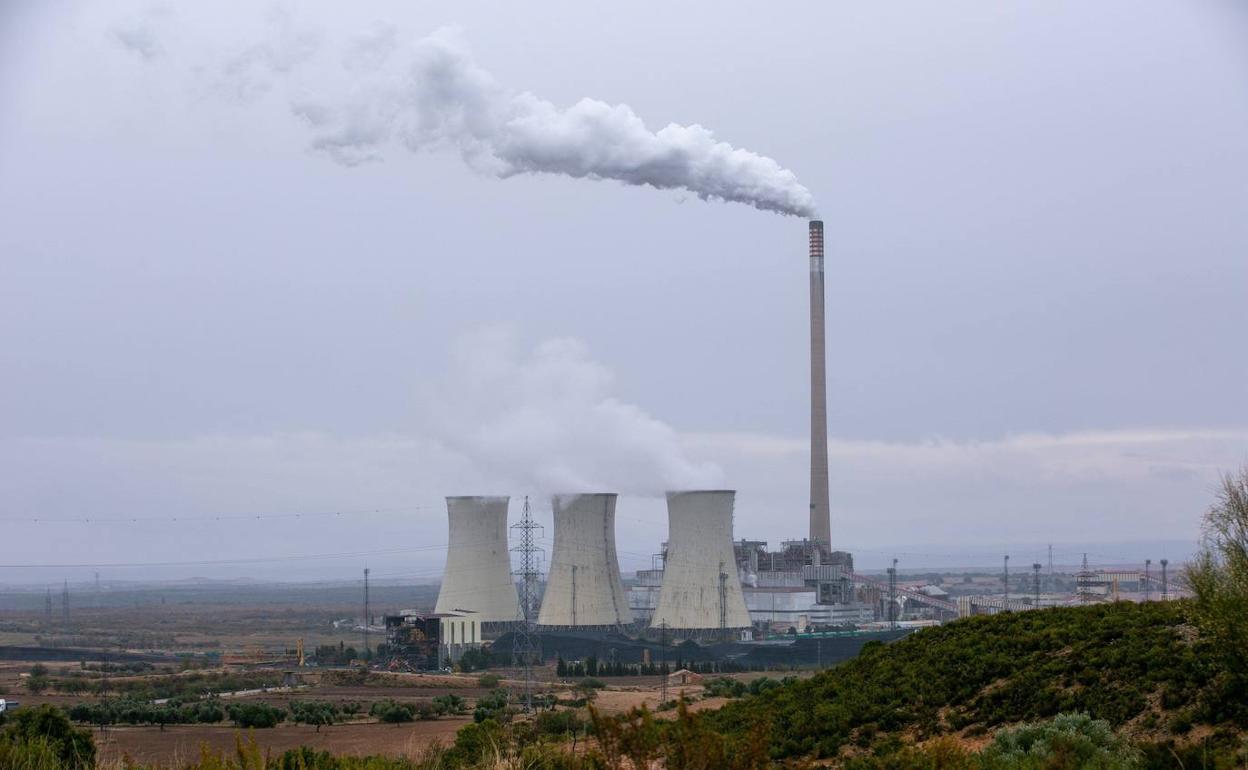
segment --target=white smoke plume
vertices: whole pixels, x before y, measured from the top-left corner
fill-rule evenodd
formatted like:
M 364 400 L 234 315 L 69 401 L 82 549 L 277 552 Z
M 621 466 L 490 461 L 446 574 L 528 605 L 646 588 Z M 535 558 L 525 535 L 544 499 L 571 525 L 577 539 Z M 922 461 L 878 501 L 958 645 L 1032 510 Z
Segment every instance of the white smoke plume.
M 316 129 L 315 147 L 347 165 L 377 158 L 384 147 L 397 141 L 414 152 L 435 147 L 454 147 L 475 170 L 503 178 L 528 173 L 546 173 L 690 192 L 706 200 L 733 201 L 794 216 L 815 216 L 814 198 L 791 171 L 767 157 L 721 142 L 704 126 L 671 124 L 652 132 L 628 105 L 611 105 L 595 99 L 583 99 L 569 107 L 558 107 L 531 94 L 506 89 L 476 62 L 454 30 L 443 30 L 403 47 L 393 32 L 381 29 L 357 41 L 342 62 L 359 77 L 352 96 L 341 102 L 323 99 L 302 100 L 294 109 Z
M 391 27 L 380 25 L 336 52 L 317 31 L 302 27 L 287 13 L 271 12 L 258 42 L 234 49 L 220 63 L 196 66 L 196 72 L 217 72 L 217 89 L 245 100 L 267 91 L 274 80 L 285 80 L 293 95 L 289 106 L 314 132 L 312 147 L 349 166 L 381 159 L 388 148 L 400 146 L 413 151 L 456 150 L 473 170 L 502 179 L 524 174 L 552 174 L 691 193 L 703 199 L 744 203 L 763 210 L 810 218 L 816 214 L 812 193 L 798 181 L 794 173 L 768 157 L 720 141 L 704 126 L 671 124 L 653 132 L 629 106 L 587 98 L 563 108 L 530 93 L 508 89 L 476 63 L 458 32 L 447 28 L 410 42 Z M 128 50 L 150 61 L 164 49 L 153 24 L 116 27 L 112 36 Z
M 668 489 L 721 487 L 724 475 L 717 465 L 690 460 L 675 430 L 639 408 L 611 396 L 612 373 L 589 357 L 585 344 L 570 338 L 545 340 L 527 351 L 510 327 L 493 327 L 462 337 L 456 346 L 450 377 L 440 391 L 429 396 L 431 416 L 442 444 L 465 457 L 487 477 L 545 492 L 611 491 L 637 495 L 657 495 Z
M 453 30 L 441 30 L 404 48 L 393 33 L 382 28 L 355 42 L 343 64 L 358 75 L 353 95 L 338 103 L 331 99 L 306 99 L 294 107 L 316 130 L 314 146 L 340 162 L 351 165 L 379 157 L 382 147 L 397 141 L 413 151 L 439 147 L 455 147 L 472 168 L 503 178 L 521 174 L 545 173 L 690 192 L 702 198 L 743 203 L 765 210 L 800 216 L 815 215 L 812 193 L 798 182 L 795 174 L 770 158 L 721 142 L 704 126 L 670 124 L 654 133 L 630 107 L 587 98 L 563 109 L 532 94 L 508 90 L 475 63 L 466 45 Z

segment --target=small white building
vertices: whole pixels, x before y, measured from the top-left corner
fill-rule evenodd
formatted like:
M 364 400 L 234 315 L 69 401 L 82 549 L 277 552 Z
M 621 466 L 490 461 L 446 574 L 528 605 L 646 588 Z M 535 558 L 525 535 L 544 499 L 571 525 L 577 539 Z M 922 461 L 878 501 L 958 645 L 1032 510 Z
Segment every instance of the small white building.
M 450 612 L 436 613 L 439 620 L 439 643 L 443 659 L 453 663 L 458 661 L 466 650 L 477 649 L 483 646 L 482 629 L 482 622 L 477 613 L 465 610 L 454 610 Z

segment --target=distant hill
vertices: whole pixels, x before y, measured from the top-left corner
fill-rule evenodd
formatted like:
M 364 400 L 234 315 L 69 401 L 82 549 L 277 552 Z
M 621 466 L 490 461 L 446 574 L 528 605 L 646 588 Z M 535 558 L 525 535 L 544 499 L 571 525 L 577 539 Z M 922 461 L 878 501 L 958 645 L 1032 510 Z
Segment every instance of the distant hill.
M 869 644 L 856 659 L 814 677 L 736 702 L 706 716 L 709 727 L 726 734 L 746 734 L 759 722 L 770 723 L 769 738 L 773 757 L 828 757 L 870 749 L 877 752 L 943 735 L 976 738 L 999 726 L 1051 717 L 1061 712 L 1086 712 L 1136 740 L 1155 741 L 1187 735 L 1194 726 L 1248 724 L 1248 694 L 1220 669 L 1214 652 L 1185 621 L 1183 602 L 1123 603 L 979 616 L 924 630 L 892 644 Z

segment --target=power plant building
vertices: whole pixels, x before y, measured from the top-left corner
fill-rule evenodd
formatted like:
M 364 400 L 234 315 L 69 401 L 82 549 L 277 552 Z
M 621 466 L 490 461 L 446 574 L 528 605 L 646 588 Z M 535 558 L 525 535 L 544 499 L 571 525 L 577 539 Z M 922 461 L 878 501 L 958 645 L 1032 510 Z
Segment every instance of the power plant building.
M 823 221 L 808 222 L 808 254 L 810 313 L 810 460 L 808 530 L 806 538 L 784 541 L 773 551 L 766 541 L 732 540 L 735 492 L 724 490 L 668 492 L 669 529 L 660 567 L 637 571 L 637 580 L 626 592 L 619 571 L 614 525 L 617 495 L 604 493 L 556 495 L 553 499 L 554 545 L 537 624 L 556 633 L 562 630 L 610 631 L 638 624 L 693 639 L 727 638 L 752 627 L 767 631 L 857 625 L 878 619 L 878 587 L 854 572 L 853 555 L 832 549 L 829 475 L 826 364 L 826 325 Z M 436 607 L 436 613 L 471 613 L 487 631 L 491 625 L 520 620 L 519 601 L 510 570 L 505 497 L 452 497 L 447 499 L 451 534 L 446 573 Z
M 773 631 L 794 628 L 854 625 L 873 621 L 878 614 L 876 603 L 864 594 L 865 585 L 855 576 L 852 553 L 832 550 L 829 478 L 826 369 L 826 326 L 823 221 L 811 220 L 808 225 L 810 356 L 810 473 L 808 538 L 782 542 L 778 550 L 769 550 L 767 542 L 743 540 L 733 544 L 731 558 L 719 551 L 718 530 L 705 549 L 715 564 L 703 564 L 696 572 L 705 592 L 720 572 L 735 573 L 731 582 L 740 586 L 749 617 L 756 627 Z M 668 571 L 678 566 L 674 558 L 677 522 L 672 512 L 672 533 L 663 569 L 639 570 L 629 593 L 631 609 L 640 621 L 649 617 L 652 627 L 665 620 L 677 627 L 670 616 L 677 615 L 670 603 Z M 704 616 L 696 622 L 713 626 Z M 681 600 L 693 605 L 698 601 L 687 597 Z M 716 607 L 714 597 L 710 597 L 710 607 Z M 672 584 L 685 583 L 684 576 Z
M 507 525 L 509 497 L 460 496 L 447 498 L 449 532 L 447 561 L 435 608 L 435 614 L 448 617 L 457 616 L 471 617 L 485 633 L 499 628 L 502 623 L 513 623 L 521 619 L 517 590 L 512 580 Z
M 607 629 L 631 625 L 632 617 L 620 574 L 615 537 L 615 511 L 617 494 L 561 494 L 553 497 L 554 544 L 550 568 L 538 620 L 538 626 L 574 629 L 598 628 Z
M 751 628 L 751 620 L 743 597 L 733 549 L 733 511 L 735 491 L 719 490 L 668 492 L 669 536 L 665 554 L 663 577 L 656 608 L 650 622 L 651 629 L 666 629 L 685 636 L 711 636 L 716 633 Z

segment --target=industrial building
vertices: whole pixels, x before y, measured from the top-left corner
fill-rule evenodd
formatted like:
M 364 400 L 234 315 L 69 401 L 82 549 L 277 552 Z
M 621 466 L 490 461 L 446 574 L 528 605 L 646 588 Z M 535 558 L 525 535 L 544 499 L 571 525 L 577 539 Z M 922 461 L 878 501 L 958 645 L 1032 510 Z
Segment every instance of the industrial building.
M 663 548 L 663 569 L 638 570 L 630 596 L 630 606 L 638 619 L 648 619 L 652 627 L 665 622 L 676 628 L 688 623 L 697 628 L 714 625 L 708 617 L 690 617 L 685 611 L 664 605 L 664 596 L 679 596 L 689 605 L 710 597 L 712 609 L 729 602 L 715 603 L 713 595 L 684 596 L 668 588 L 670 571 L 677 568 L 683 571 L 672 583 L 695 580 L 704 592 L 725 574 L 732 574 L 733 613 L 740 609 L 734 602 L 738 586 L 751 625 L 764 632 L 870 623 L 881 614 L 877 595 L 855 582 L 852 553 L 832 550 L 827 433 L 824 255 L 823 223 L 815 219 L 809 223 L 810 357 L 810 485 L 808 538 L 781 542 L 779 550 L 768 550 L 766 541 L 739 540 L 726 549 L 720 538 L 721 528 L 708 531 L 694 540 L 707 540 L 703 562 L 687 576 L 687 568 L 673 561 L 682 554 L 674 547 L 677 522 L 673 516 L 669 543 Z M 744 624 L 739 618 L 726 625 Z
M 620 629 L 633 623 L 621 577 L 615 541 L 615 523 L 616 493 L 556 495 L 552 500 L 554 523 L 554 547 L 545 589 L 537 622 L 540 627 L 572 629 Z
M 799 633 L 811 628 L 856 626 L 872 622 L 880 617 L 879 591 L 854 574 L 852 555 L 845 552 L 829 552 L 809 540 L 785 541 L 778 550 L 768 550 L 766 541 L 740 540 L 732 543 L 733 559 L 728 564 L 740 587 L 752 627 L 765 634 L 796 629 Z M 656 567 L 637 571 L 629 593 L 629 603 L 633 614 L 639 621 L 654 624 L 653 617 L 659 605 L 659 597 L 665 578 L 665 569 Z M 665 557 L 669 546 L 665 543 L 663 548 Z
M 584 642 L 596 633 L 617 636 L 634 627 L 648 628 L 650 633 L 720 643 L 779 632 L 862 625 L 891 615 L 879 586 L 854 573 L 853 554 L 832 549 L 827 434 L 824 245 L 823 222 L 809 221 L 810 359 L 810 490 L 807 537 L 770 549 L 766 540 L 733 540 L 734 491 L 723 490 L 667 492 L 669 528 L 659 564 L 636 573 L 636 581 L 626 593 L 620 577 L 614 527 L 617 496 L 609 493 L 557 495 L 553 498 L 554 549 L 536 626 Z M 436 608 L 437 614 L 471 612 L 487 635 L 492 624 L 518 619 L 517 593 L 508 570 L 506 498 L 448 498 L 451 533 L 446 575 Z
M 395 669 L 405 669 L 427 670 L 441 667 L 443 659 L 441 619 L 434 615 L 427 615 L 413 609 L 402 610 L 396 614 L 383 616 L 385 632 L 385 653 L 388 658 L 387 667 Z

